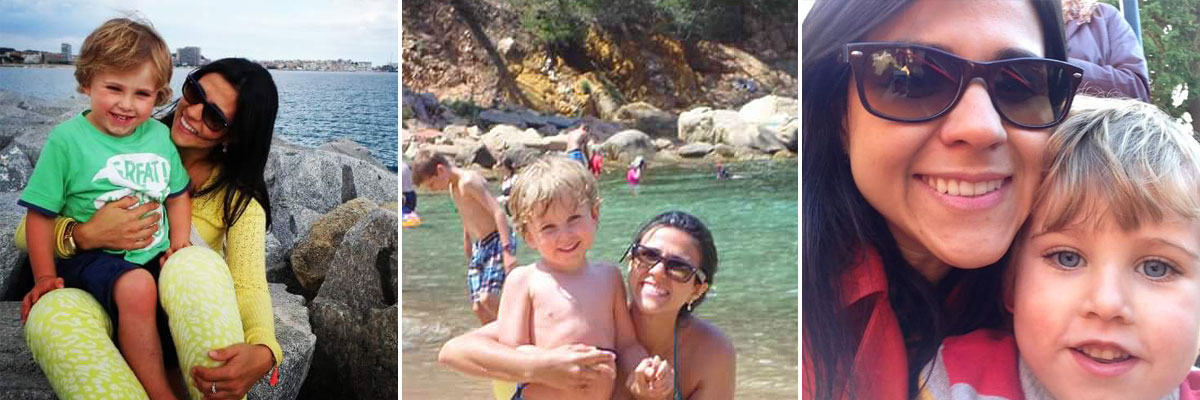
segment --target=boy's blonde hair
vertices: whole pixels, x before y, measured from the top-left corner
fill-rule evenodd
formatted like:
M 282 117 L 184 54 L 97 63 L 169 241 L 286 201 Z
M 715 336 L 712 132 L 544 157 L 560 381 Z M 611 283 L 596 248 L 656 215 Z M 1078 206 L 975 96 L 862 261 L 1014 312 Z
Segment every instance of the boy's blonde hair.
M 585 203 L 591 208 L 600 204 L 596 180 L 579 162 L 558 156 L 542 156 L 523 168 L 514 181 L 508 203 L 517 232 L 526 234 L 525 225 L 531 222 L 534 215 L 540 215 L 546 211 L 554 201 L 562 199 L 575 202 L 573 205 Z
M 115 18 L 107 21 L 91 33 L 84 41 L 76 64 L 75 75 L 78 85 L 77 90 L 82 94 L 84 88 L 90 84 L 93 77 L 100 71 L 125 71 L 139 66 L 147 61 L 151 62 L 153 75 L 157 86 L 155 106 L 165 105 L 171 99 L 170 81 L 173 67 L 171 54 L 165 42 L 147 21 L 135 21 L 128 18 Z
M 1168 218 L 1195 219 L 1200 216 L 1200 143 L 1170 117 L 1155 106 L 1134 100 L 1077 96 L 1071 115 L 1049 138 L 1046 155 L 1053 158 L 1038 194 L 1038 205 L 1047 216 L 1042 229 L 1049 231 L 1061 230 L 1071 224 L 1085 222 L 1099 223 L 1103 215 L 1112 215 L 1122 230 L 1137 229 L 1141 222 L 1160 222 Z

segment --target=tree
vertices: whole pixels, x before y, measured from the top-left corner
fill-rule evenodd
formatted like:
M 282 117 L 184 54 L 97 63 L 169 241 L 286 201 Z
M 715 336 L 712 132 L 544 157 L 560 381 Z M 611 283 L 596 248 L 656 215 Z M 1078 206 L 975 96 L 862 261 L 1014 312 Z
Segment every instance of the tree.
M 1175 117 L 1181 117 L 1186 111 L 1191 115 L 1193 132 L 1200 133 L 1200 2 L 1193 0 L 1140 0 L 1139 5 L 1139 14 L 1143 36 L 1142 41 L 1150 74 L 1152 102 Z M 1181 92 L 1186 92 L 1186 97 L 1180 102 L 1175 101 Z M 1117 0 L 1103 0 L 1118 7 Z

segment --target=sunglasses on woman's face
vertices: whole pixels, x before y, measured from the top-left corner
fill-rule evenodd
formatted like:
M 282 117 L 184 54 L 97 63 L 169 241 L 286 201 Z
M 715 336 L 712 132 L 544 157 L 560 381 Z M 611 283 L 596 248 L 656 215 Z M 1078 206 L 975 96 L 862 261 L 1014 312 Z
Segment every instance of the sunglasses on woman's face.
M 691 281 L 692 277 L 698 275 L 699 279 L 701 283 L 705 282 L 707 278 L 703 271 L 684 260 L 677 257 L 663 255 L 661 250 L 634 243 L 626 254 L 632 257 L 634 267 L 649 270 L 659 263 L 663 264 L 667 276 L 676 281 L 683 283 L 687 283 Z M 625 257 L 621 257 L 623 262 Z
M 846 44 L 840 58 L 850 64 L 861 103 L 866 110 L 877 117 L 900 122 L 923 122 L 938 118 L 953 108 L 974 78 L 981 78 L 997 113 L 1007 122 L 1023 128 L 1039 129 L 1053 126 L 1064 120 L 1082 76 L 1082 69 L 1065 62 L 1035 57 L 1006 59 L 990 62 L 971 61 L 938 49 L 912 44 L 877 42 L 862 42 Z
M 208 101 L 206 94 L 193 74 L 189 74 L 186 79 L 182 88 L 183 98 L 190 104 L 203 104 L 202 120 L 209 129 L 215 132 L 221 131 L 225 129 L 229 126 L 229 122 L 224 113 L 216 106 Z

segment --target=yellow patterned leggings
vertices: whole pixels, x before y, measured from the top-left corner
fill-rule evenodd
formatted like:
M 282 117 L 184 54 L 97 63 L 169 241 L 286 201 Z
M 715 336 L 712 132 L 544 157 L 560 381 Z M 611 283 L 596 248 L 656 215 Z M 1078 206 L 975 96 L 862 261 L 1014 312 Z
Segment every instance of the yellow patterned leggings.
M 32 309 L 25 327 L 25 338 L 35 360 L 48 378 L 59 399 L 146 399 L 147 395 L 114 344 L 112 323 L 102 306 L 88 293 L 78 289 L 66 288 L 52 291 L 43 296 Z M 159 299 L 168 316 L 170 331 L 176 347 L 180 368 L 185 378 L 190 398 L 199 400 L 203 396 L 193 385 L 190 371 L 194 366 L 214 367 L 220 364 L 206 356 L 208 351 L 244 342 L 244 334 L 230 273 L 225 261 L 209 248 L 192 246 L 175 253 L 163 267 L 158 281 Z

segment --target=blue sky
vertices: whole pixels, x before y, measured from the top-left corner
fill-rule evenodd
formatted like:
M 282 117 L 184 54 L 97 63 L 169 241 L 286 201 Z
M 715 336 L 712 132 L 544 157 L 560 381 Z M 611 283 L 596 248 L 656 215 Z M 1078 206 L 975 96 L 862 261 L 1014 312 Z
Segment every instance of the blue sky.
M 396 0 L 188 0 L 0 0 L 0 46 L 58 52 L 63 42 L 71 44 L 76 55 L 84 39 L 92 30 L 110 18 L 134 15 L 150 21 L 164 38 L 172 51 L 185 46 L 198 46 L 206 58 L 213 59 L 236 56 L 259 60 L 292 59 L 350 59 L 378 64 L 398 61 L 398 16 Z

